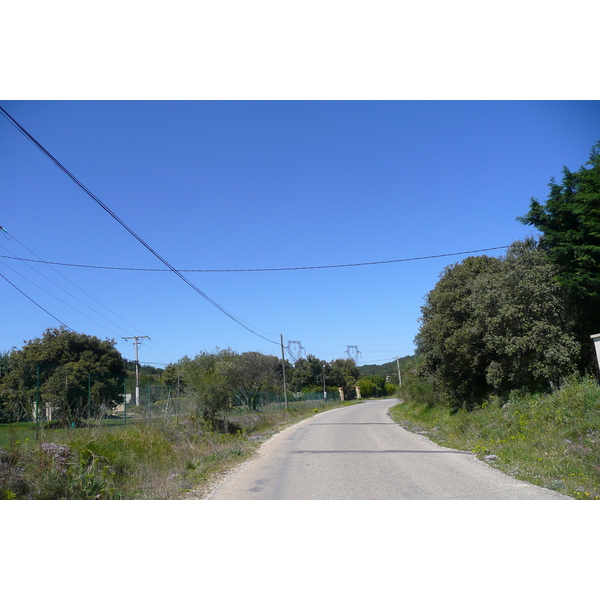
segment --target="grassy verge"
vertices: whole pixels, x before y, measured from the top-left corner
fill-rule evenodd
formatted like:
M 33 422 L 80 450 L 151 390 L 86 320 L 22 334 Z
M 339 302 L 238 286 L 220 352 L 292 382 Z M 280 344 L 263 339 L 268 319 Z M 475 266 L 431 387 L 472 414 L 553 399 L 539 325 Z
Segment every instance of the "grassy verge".
M 391 413 L 393 418 L 407 429 L 425 434 L 433 441 L 441 445 L 474 452 L 483 460 L 505 472 L 518 478 L 581 499 L 600 499 L 600 388 L 593 379 L 572 382 L 554 393 L 545 395 L 514 394 L 507 400 L 495 399 L 478 410 L 453 412 L 449 408 L 418 402 L 404 402 L 393 407 Z
M 262 441 L 283 428 L 324 410 L 340 407 L 341 403 L 328 405 L 322 408 L 297 407 L 275 412 L 240 412 L 228 416 L 228 430 L 235 433 L 218 433 L 192 417 L 171 418 L 111 427 L 100 426 L 70 430 L 44 429 L 35 441 L 35 429 L 23 425 L 2 427 L 0 449 L 0 499 L 173 499 L 202 496 L 215 478 L 229 468 L 251 456 Z

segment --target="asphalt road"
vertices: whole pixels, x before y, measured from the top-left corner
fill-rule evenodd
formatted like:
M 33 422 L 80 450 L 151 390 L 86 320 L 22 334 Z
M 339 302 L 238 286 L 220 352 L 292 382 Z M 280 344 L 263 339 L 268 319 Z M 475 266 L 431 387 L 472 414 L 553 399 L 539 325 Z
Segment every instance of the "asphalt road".
M 224 479 L 206 498 L 215 500 L 280 499 L 362 500 L 393 499 L 458 499 L 499 500 L 572 499 L 556 492 L 517 480 L 480 461 L 471 453 L 438 446 L 423 436 L 406 431 L 392 420 L 387 411 L 397 400 L 377 400 L 320 413 L 275 435 L 264 444 L 256 455 Z

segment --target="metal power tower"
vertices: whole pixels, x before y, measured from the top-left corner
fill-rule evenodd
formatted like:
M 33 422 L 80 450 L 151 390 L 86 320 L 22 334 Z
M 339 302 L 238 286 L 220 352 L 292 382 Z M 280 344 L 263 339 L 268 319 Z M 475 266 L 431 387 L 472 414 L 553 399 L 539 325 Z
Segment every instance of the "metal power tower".
M 353 359 L 357 365 L 359 364 L 359 360 L 362 356 L 361 352 L 359 351 L 358 346 L 354 345 L 348 345 L 347 347 L 346 354 L 348 358 Z
M 287 343 L 286 349 L 290 357 L 293 364 L 295 364 L 298 359 L 302 357 L 306 349 L 302 346 L 301 341 L 296 341 L 288 340 L 288 345 Z

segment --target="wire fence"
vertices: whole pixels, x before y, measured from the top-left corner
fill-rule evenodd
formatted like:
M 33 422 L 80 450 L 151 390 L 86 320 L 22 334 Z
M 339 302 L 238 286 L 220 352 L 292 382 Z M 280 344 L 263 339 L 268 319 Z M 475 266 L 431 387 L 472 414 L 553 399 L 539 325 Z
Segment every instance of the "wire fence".
M 0 423 L 31 423 L 37 428 L 60 427 L 81 427 L 147 421 L 160 418 L 201 416 L 205 405 L 203 398 L 199 393 L 190 390 L 182 391 L 179 387 L 142 382 L 138 388 L 130 376 L 125 379 L 108 375 L 72 369 L 50 369 L 38 364 L 27 381 L 13 382 L 12 387 L 0 387 Z M 288 392 L 286 397 L 282 389 L 279 393 L 232 390 L 229 402 L 220 407 L 219 414 L 246 411 L 276 411 L 297 407 L 323 407 L 340 401 L 340 393 L 330 388 L 325 392 L 298 393 Z
M 237 395 L 233 403 L 233 407 L 244 409 L 263 411 L 274 411 L 286 409 L 286 402 L 284 394 L 259 392 L 254 394 Z M 330 392 L 328 391 L 325 396 L 323 392 L 297 393 L 288 393 L 287 400 L 288 407 L 300 406 L 317 407 L 339 402 L 340 398 L 339 392 Z
M 124 423 L 145 420 L 166 419 L 172 417 L 188 417 L 201 414 L 203 403 L 201 395 L 192 391 L 179 394 L 176 386 L 155 385 L 151 384 L 140 386 L 138 399 L 135 395 L 135 386 L 125 384 L 125 401 L 118 404 L 106 418 L 122 418 Z M 279 393 L 268 392 L 242 393 L 233 394 L 232 398 L 224 412 L 235 412 L 252 411 L 261 412 L 286 410 L 286 399 L 283 391 Z M 287 393 L 287 408 L 302 407 L 319 408 L 340 402 L 340 395 L 338 391 L 327 390 L 326 395 L 322 392 L 300 393 Z
M 135 394 L 128 393 L 126 403 L 121 404 L 114 410 L 113 414 L 130 420 L 166 418 L 174 416 L 187 416 L 200 413 L 203 405 L 202 397 L 198 394 L 193 392 L 178 394 L 176 387 L 156 385 L 147 385 L 140 388 L 139 400 L 135 400 Z M 225 412 L 255 411 L 260 412 L 286 410 L 286 400 L 283 390 L 281 393 L 263 392 L 234 394 Z M 300 393 L 287 393 L 287 408 L 300 407 L 313 407 L 317 408 L 340 402 L 340 392 L 327 391 L 325 398 L 323 392 Z

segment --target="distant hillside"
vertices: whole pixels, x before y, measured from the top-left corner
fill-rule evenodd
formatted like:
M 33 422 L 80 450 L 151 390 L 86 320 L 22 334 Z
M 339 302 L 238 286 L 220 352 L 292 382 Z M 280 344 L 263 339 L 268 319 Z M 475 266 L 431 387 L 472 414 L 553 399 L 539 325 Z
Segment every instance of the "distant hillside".
M 373 364 L 360 366 L 358 367 L 361 377 L 378 376 L 395 376 L 397 379 L 397 364 L 395 359 L 393 361 L 379 365 Z M 400 369 L 402 370 L 403 364 L 410 361 L 414 356 L 406 356 L 399 359 Z
M 140 375 L 147 375 L 158 376 L 162 375 L 164 369 L 145 364 L 140 364 L 139 371 Z M 130 372 L 135 372 L 135 361 L 123 359 L 125 364 L 126 370 Z
M 140 386 L 143 388 L 148 385 L 159 385 L 161 382 L 161 376 L 164 370 L 164 369 L 152 366 L 153 365 L 140 364 L 139 371 L 139 378 Z M 128 385 L 133 386 L 133 382 L 135 381 L 135 361 L 124 359 L 127 372 Z

